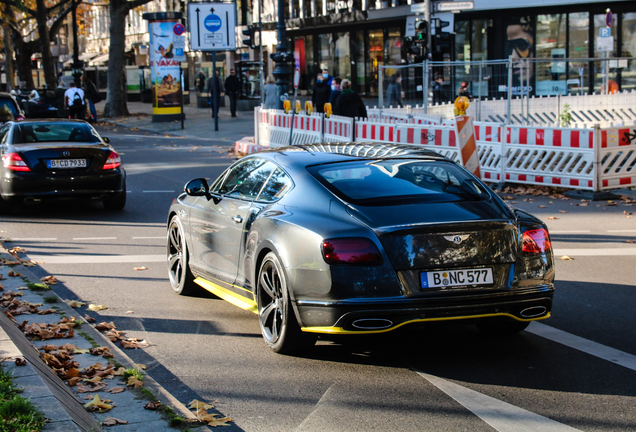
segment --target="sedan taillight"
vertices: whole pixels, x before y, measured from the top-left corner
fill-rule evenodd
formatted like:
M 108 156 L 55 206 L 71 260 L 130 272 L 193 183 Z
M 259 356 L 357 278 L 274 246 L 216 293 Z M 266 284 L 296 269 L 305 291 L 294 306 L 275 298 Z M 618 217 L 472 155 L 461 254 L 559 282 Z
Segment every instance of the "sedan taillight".
M 121 159 L 119 155 L 115 152 L 111 151 L 102 169 L 106 170 L 109 169 L 114 169 L 120 166 L 121 164 Z
M 25 119 L 25 117 L 21 115 L 20 115 L 16 117 L 16 121 L 26 120 Z
M 10 170 L 15 171 L 29 172 L 31 170 L 23 160 L 18 153 L 6 153 L 2 158 L 3 163 L 4 167 Z
M 374 242 L 366 238 L 338 238 L 332 239 L 322 240 L 322 253 L 324 260 L 329 264 L 338 265 L 375 266 L 381 265 L 383 261 L 381 254 Z
M 544 253 L 550 249 L 551 249 L 551 242 L 549 236 L 548 231 L 542 228 L 529 230 L 523 233 L 522 242 L 522 250 L 527 255 L 534 255 Z

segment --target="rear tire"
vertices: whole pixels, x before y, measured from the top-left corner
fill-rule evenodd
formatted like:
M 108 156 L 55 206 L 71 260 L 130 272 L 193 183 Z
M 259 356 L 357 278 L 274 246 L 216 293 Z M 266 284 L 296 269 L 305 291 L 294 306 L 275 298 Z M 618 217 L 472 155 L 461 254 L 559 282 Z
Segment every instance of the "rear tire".
M 486 334 L 496 336 L 508 336 L 516 334 L 526 329 L 530 323 L 529 321 L 519 321 L 508 318 L 499 319 L 485 320 L 482 322 L 475 324 L 480 331 Z
M 186 241 L 185 241 L 183 228 L 178 216 L 173 216 L 168 226 L 167 243 L 167 255 L 169 279 L 174 292 L 180 295 L 191 295 L 197 292 L 199 289 L 198 285 L 194 283 L 194 277 L 190 270 L 188 262 L 188 253 Z
M 125 207 L 126 201 L 126 194 L 127 196 L 126 188 L 126 184 L 124 181 L 123 190 L 117 193 L 113 194 L 103 201 L 104 209 L 111 211 L 117 211 L 121 210 Z
M 275 352 L 282 354 L 289 354 L 308 349 L 315 344 L 318 335 L 302 332 L 295 315 L 291 302 L 287 283 L 283 268 L 275 252 L 269 252 L 262 261 L 258 275 L 256 293 L 260 328 L 266 344 Z

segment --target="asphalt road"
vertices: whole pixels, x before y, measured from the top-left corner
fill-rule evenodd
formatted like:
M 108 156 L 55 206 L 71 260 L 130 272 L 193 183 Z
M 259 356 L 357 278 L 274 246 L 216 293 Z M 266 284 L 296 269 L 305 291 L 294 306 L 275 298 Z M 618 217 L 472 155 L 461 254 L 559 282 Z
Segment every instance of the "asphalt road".
M 558 260 L 554 316 L 511 338 L 487 338 L 468 325 L 431 325 L 372 337 L 320 340 L 314 350 L 299 358 L 274 354 L 262 342 L 256 316 L 209 295 L 182 298 L 171 292 L 164 261 L 166 216 L 169 205 L 188 180 L 199 177 L 216 178 L 232 161 L 227 144 L 129 132 L 111 128 L 103 132 L 121 154 L 128 173 L 128 204 L 123 212 L 105 212 L 100 203 L 58 203 L 18 208 L 12 215 L 0 217 L 0 236 L 13 239 L 15 245 L 28 250 L 27 255 L 43 264 L 32 269 L 39 276 L 54 275 L 62 282 L 53 289 L 64 298 L 105 305 L 108 309 L 92 314 L 98 321 L 112 321 L 131 336 L 148 340 L 151 348 L 126 351 L 136 362 L 148 365 L 148 373 L 185 404 L 195 398 L 215 402 L 218 411 L 236 420 L 227 431 L 503 431 L 618 431 L 636 430 L 636 301 L 634 282 L 636 258 L 636 239 L 636 219 L 629 217 L 636 205 L 593 203 L 528 196 L 512 196 L 512 202 L 548 221 L 557 257 L 568 255 L 574 260 Z

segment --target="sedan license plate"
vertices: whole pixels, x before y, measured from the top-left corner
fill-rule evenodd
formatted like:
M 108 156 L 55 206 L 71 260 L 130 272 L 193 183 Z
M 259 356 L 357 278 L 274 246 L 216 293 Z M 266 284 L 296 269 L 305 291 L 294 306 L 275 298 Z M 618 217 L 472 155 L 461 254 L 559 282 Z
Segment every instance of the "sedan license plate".
M 493 273 L 491 268 L 481 268 L 477 269 L 445 270 L 439 271 L 421 272 L 421 284 L 423 289 L 441 287 L 446 288 L 458 286 L 475 285 L 486 285 L 493 284 Z
M 58 160 L 48 160 L 48 168 L 53 169 L 58 168 L 63 169 L 82 168 L 87 166 L 87 159 L 60 159 Z

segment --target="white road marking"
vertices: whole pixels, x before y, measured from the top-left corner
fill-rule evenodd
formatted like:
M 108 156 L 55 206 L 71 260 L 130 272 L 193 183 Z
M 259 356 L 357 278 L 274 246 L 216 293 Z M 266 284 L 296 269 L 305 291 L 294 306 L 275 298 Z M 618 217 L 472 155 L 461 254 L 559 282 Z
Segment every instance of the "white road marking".
M 602 359 L 619 365 L 632 370 L 636 371 L 636 356 L 624 352 L 583 338 L 549 326 L 533 321 L 526 331 L 536 335 Z
M 175 191 L 173 190 L 146 190 L 141 192 L 145 193 L 175 193 Z
M 332 384 L 325 392 L 321 398 L 316 404 L 313 410 L 302 422 L 296 429 L 296 432 L 302 432 L 313 429 L 315 428 L 310 427 L 313 422 L 316 421 L 318 425 L 324 425 L 322 421 L 325 417 L 325 411 L 331 412 L 332 414 L 334 410 L 333 403 L 329 403 L 329 398 L 332 392 L 333 387 L 337 384 Z
M 56 238 L 14 238 L 11 240 L 16 241 L 54 241 L 58 239 Z
M 29 258 L 45 264 L 69 264 L 124 263 L 139 263 L 162 262 L 166 262 L 167 258 L 166 255 L 160 255 L 61 255 L 57 256 L 43 255 L 29 255 Z
M 92 237 L 90 238 L 73 238 L 74 241 L 83 240 L 115 240 L 118 238 L 116 237 Z
M 636 248 L 632 247 L 625 247 L 623 248 L 605 248 L 583 249 L 554 249 L 555 256 L 560 256 L 564 255 L 571 256 L 636 256 Z
M 618 233 L 627 232 L 636 232 L 636 229 L 629 229 L 625 230 L 607 230 L 607 232 L 614 232 Z
M 533 432 L 537 431 L 548 432 L 573 432 L 579 430 L 507 403 L 435 376 L 420 372 L 416 372 L 438 388 L 499 432 Z
M 132 237 L 132 239 L 166 239 L 166 236 L 157 236 L 155 237 L 149 236 L 145 237 Z

